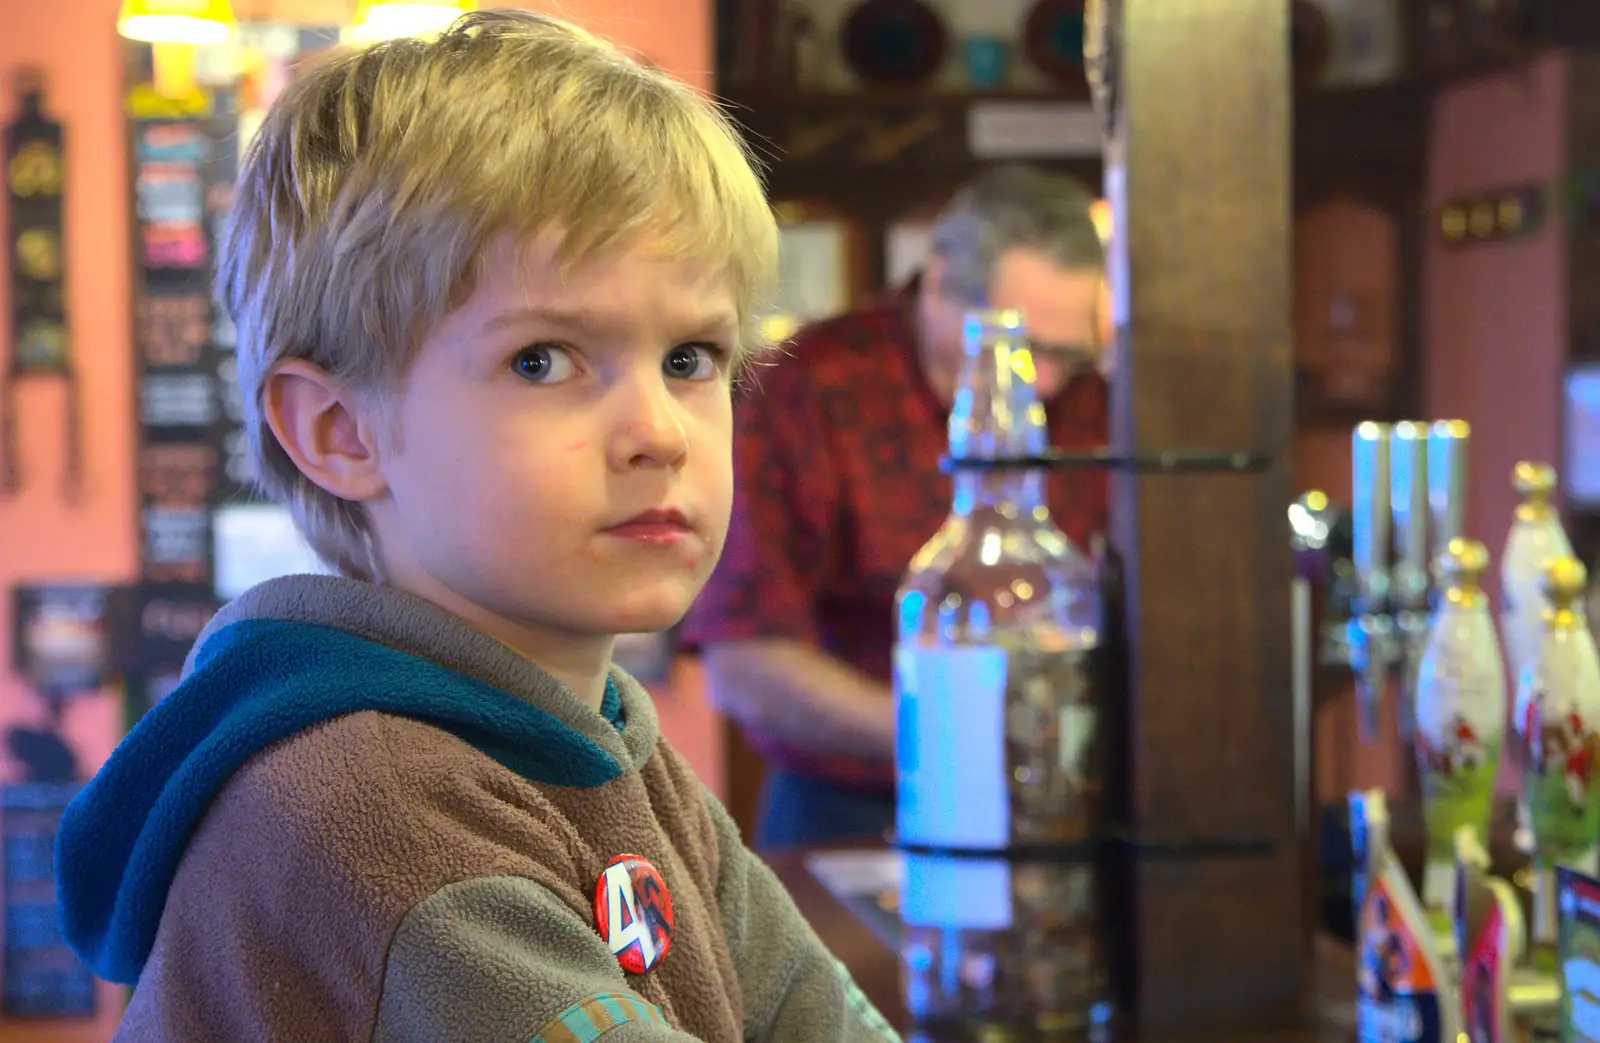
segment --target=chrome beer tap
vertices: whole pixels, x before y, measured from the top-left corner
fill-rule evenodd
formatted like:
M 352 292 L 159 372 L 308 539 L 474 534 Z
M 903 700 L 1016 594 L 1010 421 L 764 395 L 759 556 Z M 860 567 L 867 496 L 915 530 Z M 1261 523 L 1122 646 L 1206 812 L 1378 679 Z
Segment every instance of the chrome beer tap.
M 1432 424 L 1427 437 L 1427 481 L 1431 543 L 1430 562 L 1438 562 L 1451 540 L 1463 535 L 1467 488 L 1467 455 L 1470 443 L 1470 424 L 1461 420 L 1440 420 Z M 1430 576 L 1434 579 L 1432 597 L 1436 598 L 1440 587 L 1435 576 Z
M 1418 670 L 1428 639 L 1430 580 L 1430 493 L 1428 480 L 1429 424 L 1404 420 L 1394 425 L 1390 435 L 1390 498 L 1397 558 L 1390 577 L 1389 594 L 1400 673 L 1396 718 L 1399 737 L 1408 745 L 1414 737 L 1416 685 Z
M 1299 497 L 1289 509 L 1290 541 L 1295 563 L 1295 575 L 1291 587 L 1292 676 L 1295 747 L 1294 753 L 1297 829 L 1303 829 L 1309 824 L 1312 807 L 1312 737 L 1314 710 L 1313 676 L 1316 653 L 1315 615 L 1313 593 L 1326 570 L 1329 541 L 1340 514 L 1321 490 L 1310 490 Z
M 1376 740 L 1385 679 L 1398 658 L 1393 619 L 1390 614 L 1391 489 L 1390 484 L 1390 425 L 1369 421 L 1356 426 L 1352 442 L 1353 479 L 1352 496 L 1353 554 L 1358 594 L 1348 626 L 1350 667 L 1355 676 L 1360 734 L 1365 743 Z

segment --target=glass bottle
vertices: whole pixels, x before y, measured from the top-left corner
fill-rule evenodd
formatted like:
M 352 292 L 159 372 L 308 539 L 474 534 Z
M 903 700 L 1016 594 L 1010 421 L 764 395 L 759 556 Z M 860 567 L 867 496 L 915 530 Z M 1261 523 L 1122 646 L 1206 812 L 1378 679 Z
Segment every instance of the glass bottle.
M 1600 657 L 1579 603 L 1587 584 L 1587 573 L 1581 562 L 1571 557 L 1548 557 L 1541 568 L 1542 635 L 1520 672 L 1512 727 L 1521 752 L 1522 796 L 1528 804 L 1531 829 L 1534 909 L 1532 920 L 1533 955 L 1539 970 L 1552 971 L 1557 935 L 1555 868 L 1559 864 L 1593 876 L 1600 867 L 1600 780 L 1595 777 L 1596 752 L 1600 750 Z
M 1453 938 L 1452 915 L 1455 883 L 1454 838 L 1461 826 L 1471 826 L 1479 836 L 1487 836 L 1508 701 L 1504 661 L 1482 581 L 1490 560 L 1481 542 L 1460 537 L 1450 540 L 1436 567 L 1443 589 L 1419 671 L 1415 707 L 1415 741 L 1427 841 L 1421 898 L 1436 929 L 1446 939 Z
M 1036 461 L 1049 447 L 1044 411 L 1035 393 L 1033 363 L 1016 311 L 970 312 L 965 326 L 965 359 L 949 422 L 954 491 L 952 511 L 937 534 L 914 557 L 898 594 L 895 681 L 897 705 L 897 835 L 906 857 L 900 909 L 905 928 L 901 963 L 909 1011 L 922 1025 L 960 1024 L 988 1039 L 1072 1039 L 1088 1036 L 1109 1017 L 1096 862 L 1104 772 L 1098 725 L 1103 684 L 1100 662 L 1101 600 L 1094 569 L 1053 521 L 1045 497 L 1046 471 Z M 1006 464 L 977 469 L 958 466 L 974 459 Z

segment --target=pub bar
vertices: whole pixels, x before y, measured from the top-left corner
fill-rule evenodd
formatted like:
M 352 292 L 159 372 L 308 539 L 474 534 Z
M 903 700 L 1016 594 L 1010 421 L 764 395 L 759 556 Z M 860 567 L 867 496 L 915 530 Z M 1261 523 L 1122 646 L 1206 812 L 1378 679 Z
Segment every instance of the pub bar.
M 1600 492 L 1600 6 L 1560 0 L 9 0 L 0 5 L 0 660 L 0 1043 L 575 1040 L 986 1043 L 1600 1043 L 1600 654 L 1596 651 Z

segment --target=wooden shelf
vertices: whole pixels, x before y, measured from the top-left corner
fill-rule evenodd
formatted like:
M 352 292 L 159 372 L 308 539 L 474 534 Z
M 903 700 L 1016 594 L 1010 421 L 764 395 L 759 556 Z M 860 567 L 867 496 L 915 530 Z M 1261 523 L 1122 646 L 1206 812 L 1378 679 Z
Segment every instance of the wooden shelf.
M 769 188 L 775 199 L 822 201 L 844 211 L 878 211 L 886 204 L 904 204 L 912 195 L 952 188 L 988 160 L 972 153 L 968 123 L 977 106 L 1087 106 L 1087 87 L 1037 92 L 868 91 L 804 93 L 770 88 L 722 91 L 721 99 L 769 164 Z M 1337 194 L 1361 198 L 1393 211 L 1420 204 L 1432 84 L 1412 78 L 1378 86 L 1305 91 L 1294 99 L 1296 205 L 1308 205 Z M 1096 184 L 1103 164 L 1096 150 L 1079 147 L 1074 155 L 1016 157 L 1058 168 Z
M 1294 187 L 1297 206 L 1309 206 L 1333 196 L 1353 196 L 1395 213 L 1412 207 L 1421 212 L 1432 87 L 1422 80 L 1402 80 L 1382 85 L 1306 92 L 1296 98 L 1294 112 Z
M 981 93 L 901 91 L 798 93 L 770 90 L 722 92 L 721 100 L 768 164 L 768 191 L 776 201 L 813 201 L 845 213 L 876 214 L 908 208 L 948 192 L 975 172 L 987 159 L 972 153 L 969 125 L 975 113 L 1057 107 L 1068 120 L 1087 107 L 1087 89 L 1078 91 Z M 1067 171 L 1093 185 L 1101 179 L 1101 160 L 1096 146 L 1076 148 L 1076 155 L 1015 157 Z
M 979 101 L 1087 102 L 1089 98 L 1087 84 L 1056 89 L 973 91 L 942 89 L 912 89 L 878 88 L 845 91 L 793 89 L 770 87 L 720 89 L 717 93 L 722 100 L 733 105 L 755 109 L 771 107 L 802 109 L 900 110 L 909 107 L 941 107 L 970 104 Z

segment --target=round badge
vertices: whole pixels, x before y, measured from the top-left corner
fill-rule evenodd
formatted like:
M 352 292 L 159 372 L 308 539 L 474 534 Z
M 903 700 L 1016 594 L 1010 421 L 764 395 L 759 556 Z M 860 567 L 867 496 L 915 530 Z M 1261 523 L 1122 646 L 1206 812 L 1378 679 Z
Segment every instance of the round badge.
M 675 921 L 670 897 L 662 876 L 649 861 L 635 854 L 621 854 L 610 859 L 603 869 L 595 886 L 593 906 L 597 931 L 624 970 L 634 974 L 642 974 L 652 969 L 670 951 Z

